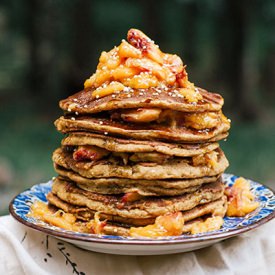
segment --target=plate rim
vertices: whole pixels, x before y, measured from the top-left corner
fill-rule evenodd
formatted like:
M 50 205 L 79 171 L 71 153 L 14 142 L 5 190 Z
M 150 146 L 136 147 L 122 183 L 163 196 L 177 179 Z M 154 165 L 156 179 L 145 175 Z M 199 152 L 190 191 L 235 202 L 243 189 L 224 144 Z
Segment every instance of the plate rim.
M 49 183 L 51 180 L 47 181 L 49 182 L 44 183 L 40 183 L 36 184 L 14 196 L 9 205 L 9 211 L 12 217 L 19 222 L 25 226 L 37 231 L 39 231 L 58 238 L 62 238 L 67 240 L 83 242 L 88 243 L 97 243 L 115 245 L 163 245 L 192 244 L 212 241 L 216 240 L 217 241 L 236 236 L 242 233 L 248 232 L 266 223 L 275 218 L 275 209 L 265 217 L 253 223 L 240 228 L 236 228 L 229 231 L 213 233 L 208 235 L 198 235 L 193 238 L 183 239 L 185 238 L 177 239 L 167 239 L 172 237 L 151 239 L 149 238 L 138 238 L 116 239 L 103 238 L 95 234 L 91 234 L 91 236 L 83 235 L 78 235 L 71 231 L 63 232 L 54 230 L 54 229 L 44 227 L 38 224 L 32 223 L 24 219 L 17 214 L 14 209 L 14 202 L 19 195 L 31 190 L 35 186 Z M 264 187 L 272 192 L 275 197 L 275 193 L 273 189 L 263 184 L 257 182 L 253 180 L 249 180 Z M 222 173 L 229 177 L 239 177 L 232 174 Z

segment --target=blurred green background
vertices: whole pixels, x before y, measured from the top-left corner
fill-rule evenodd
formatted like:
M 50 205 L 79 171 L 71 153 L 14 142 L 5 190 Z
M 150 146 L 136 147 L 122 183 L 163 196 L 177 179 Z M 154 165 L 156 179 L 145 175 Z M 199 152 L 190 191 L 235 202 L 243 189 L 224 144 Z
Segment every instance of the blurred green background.
M 85 80 L 94 72 L 101 51 L 110 49 L 124 38 L 129 28 L 133 27 L 141 29 L 160 45 L 163 51 L 180 55 L 187 67 L 191 81 L 197 85 L 222 94 L 225 99 L 224 113 L 233 120 L 230 136 L 222 146 L 231 164 L 228 172 L 254 179 L 275 188 L 275 4 L 273 0 L 240 0 L 158 0 L 129 1 L 123 0 L 80 1 L 42 0 L 11 1 L 3 0 L 0 3 L 0 113 L 1 117 L 0 144 L 0 214 L 7 213 L 8 203 L 15 194 L 34 184 L 47 181 L 55 175 L 51 160 L 52 151 L 59 146 L 62 135 L 56 132 L 52 122 L 62 113 L 58 107 L 58 101 L 81 89 Z

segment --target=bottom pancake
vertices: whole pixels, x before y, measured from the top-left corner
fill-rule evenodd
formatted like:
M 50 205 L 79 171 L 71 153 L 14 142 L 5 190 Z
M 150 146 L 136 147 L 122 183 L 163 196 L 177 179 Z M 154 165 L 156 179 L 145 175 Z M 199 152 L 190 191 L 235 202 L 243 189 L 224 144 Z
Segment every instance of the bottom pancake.
M 223 197 L 214 201 L 196 206 L 192 209 L 182 212 L 183 218 L 185 222 L 187 222 L 206 215 L 217 216 L 224 216 L 227 208 L 227 201 L 225 195 Z M 64 212 L 73 214 L 79 220 L 88 222 L 89 220 L 93 219 L 96 212 L 86 207 L 82 207 L 71 204 L 64 201 L 59 198 L 51 192 L 47 195 L 47 199 L 49 203 L 59 209 L 63 210 Z M 121 226 L 126 228 L 132 226 L 143 226 L 155 223 L 155 218 L 143 218 L 131 219 L 113 215 L 108 214 L 100 212 L 99 215 L 100 219 L 107 220 L 109 226 Z
M 174 212 L 190 210 L 198 205 L 208 203 L 214 201 L 223 197 L 224 191 L 224 185 L 220 179 L 215 182 L 206 184 L 194 192 L 176 196 L 144 197 L 131 197 L 131 195 L 124 194 L 116 195 L 104 195 L 84 190 L 78 187 L 75 183 L 58 178 L 56 178 L 52 187 L 52 193 L 57 196 L 61 200 L 79 207 L 89 208 L 90 210 L 103 213 L 109 215 L 122 217 L 126 220 L 155 218 L 158 216 Z

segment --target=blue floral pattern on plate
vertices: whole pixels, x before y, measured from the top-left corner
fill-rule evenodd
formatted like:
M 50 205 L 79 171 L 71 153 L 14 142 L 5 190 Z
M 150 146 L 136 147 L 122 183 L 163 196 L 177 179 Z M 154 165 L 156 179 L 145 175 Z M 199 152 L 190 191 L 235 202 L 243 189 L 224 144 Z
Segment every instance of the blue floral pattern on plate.
M 160 242 L 167 243 L 168 241 L 173 243 L 182 242 L 191 242 L 231 237 L 254 228 L 274 218 L 275 214 L 275 196 L 272 190 L 271 190 L 265 186 L 253 181 L 250 181 L 251 188 L 257 199 L 260 203 L 260 206 L 254 211 L 244 217 L 224 217 L 224 224 L 220 230 L 213 231 L 194 235 L 185 234 L 185 235 L 161 238 L 152 240 L 147 238 L 134 239 L 129 237 L 112 236 L 90 234 L 74 232 L 50 225 L 42 221 L 37 220 L 27 215 L 33 202 L 37 200 L 45 202 L 47 201 L 46 196 L 51 189 L 52 181 L 48 181 L 50 182 L 38 184 L 16 196 L 10 204 L 10 211 L 13 217 L 25 225 L 52 235 L 69 239 L 79 240 L 91 242 L 111 242 L 109 243 L 124 242 L 128 243 L 142 242 L 146 243 L 151 242 L 156 243 Z M 238 177 L 230 174 L 223 174 L 223 180 L 226 186 L 231 186 Z

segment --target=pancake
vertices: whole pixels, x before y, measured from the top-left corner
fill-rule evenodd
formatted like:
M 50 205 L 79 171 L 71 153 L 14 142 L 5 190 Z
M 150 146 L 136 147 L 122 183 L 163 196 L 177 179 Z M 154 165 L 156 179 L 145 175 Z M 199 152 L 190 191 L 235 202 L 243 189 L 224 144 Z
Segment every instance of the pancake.
M 54 122 L 58 131 L 65 133 L 80 131 L 91 132 L 104 133 L 104 135 L 111 135 L 127 137 L 144 140 L 167 140 L 175 142 L 190 142 L 196 143 L 217 141 L 227 137 L 230 126 L 229 122 L 223 118 L 220 124 L 216 127 L 209 129 L 199 130 L 183 127 L 161 126 L 157 124 L 149 123 L 151 124 L 141 125 L 126 123 L 122 121 L 112 121 L 107 119 L 88 116 L 71 116 L 66 117 L 62 116 Z
M 115 94 L 115 97 L 109 95 L 97 99 L 92 97 L 92 93 L 94 89 L 89 88 L 79 92 L 65 99 L 60 101 L 60 108 L 66 112 L 73 113 L 77 112 L 80 114 L 90 114 L 119 109 L 138 108 L 151 108 L 170 109 L 183 112 L 195 112 L 214 111 L 218 111 L 222 108 L 224 101 L 221 95 L 215 93 L 211 93 L 201 88 L 197 88 L 203 99 L 195 103 L 193 102 L 189 102 L 183 97 L 175 96 L 177 89 L 175 88 L 167 89 L 155 88 L 153 87 L 148 89 L 132 89 L 134 92 L 125 91 L 123 90 Z M 131 97 L 127 97 L 130 93 Z
M 207 203 L 199 205 L 190 210 L 184 211 L 182 212 L 185 223 L 186 222 L 190 221 L 202 216 L 207 215 L 215 215 L 224 216 L 226 209 L 226 198 L 224 195 L 223 197 L 214 201 Z M 57 196 L 51 192 L 47 195 L 47 199 L 50 204 L 68 213 L 74 214 L 79 220 L 86 221 L 93 219 L 96 212 L 92 210 L 87 207 L 78 206 L 67 202 L 61 199 Z M 133 226 L 145 226 L 149 224 L 153 224 L 156 218 L 138 218 L 134 219 L 111 215 L 105 213 L 99 212 L 100 219 L 107 219 L 108 225 L 117 224 L 122 224 L 126 227 Z
M 199 178 L 207 176 L 215 176 L 223 172 L 228 167 L 228 162 L 224 154 L 221 149 L 217 149 L 218 156 L 217 162 L 214 167 L 207 165 L 201 165 L 195 166 L 186 159 L 184 158 L 174 158 L 162 164 L 146 162 L 133 163 L 132 165 L 125 165 L 113 158 L 109 158 L 97 161 L 89 161 L 91 162 L 83 161 L 79 162 L 74 160 L 71 153 L 61 148 L 59 148 L 53 152 L 53 160 L 56 165 L 63 167 L 68 170 L 72 170 L 77 173 L 86 178 L 106 178 L 113 177 L 135 179 L 145 179 L 149 180 L 162 179 L 182 179 Z
M 123 201 L 122 199 L 124 195 L 103 195 L 87 191 L 77 187 L 75 183 L 56 178 L 52 187 L 52 193 L 62 200 L 70 204 L 82 207 L 85 207 L 97 212 L 101 212 L 110 215 L 118 216 L 130 219 L 137 219 L 156 218 L 156 217 L 167 213 L 190 210 L 200 204 L 203 204 L 214 201 L 223 197 L 224 191 L 224 185 L 220 180 L 213 183 L 205 184 L 198 190 L 193 193 L 190 193 L 178 196 L 166 197 L 142 197 L 141 199 L 134 201 Z
M 133 189 L 142 195 L 146 195 L 147 192 L 155 193 L 158 189 L 157 194 L 162 195 L 166 195 L 175 192 L 180 192 L 180 190 L 185 189 L 190 187 L 199 186 L 205 183 L 215 182 L 220 176 L 220 175 L 199 178 L 189 179 L 183 179 L 175 180 L 171 179 L 165 180 L 158 180 L 150 181 L 152 180 L 117 178 L 95 178 L 91 179 L 83 177 L 74 171 L 65 169 L 55 164 L 55 169 L 58 174 L 62 177 L 66 179 L 77 183 L 88 188 L 92 191 L 93 187 L 98 193 L 109 194 L 116 194 L 125 193 L 121 190 L 128 190 L 128 192 Z
M 182 189 L 166 189 L 154 186 L 150 186 L 146 187 L 138 185 L 134 187 L 132 186 L 121 186 L 118 188 L 113 188 L 113 186 L 99 187 L 92 186 L 83 184 L 77 184 L 78 187 L 84 190 L 101 194 L 112 194 L 133 193 L 137 193 L 142 196 L 171 196 L 182 195 L 182 194 L 195 192 L 197 190 L 202 186 L 200 185 L 189 187 Z
M 80 145 L 92 145 L 100 147 L 105 149 L 109 151 L 116 152 L 156 152 L 168 155 L 183 157 L 193 156 L 206 153 L 214 150 L 219 147 L 219 144 L 214 142 L 213 143 L 193 144 L 189 144 L 167 143 L 157 141 L 149 140 L 151 141 L 142 140 L 124 139 L 85 132 L 72 132 L 62 140 L 62 146 L 69 145 L 77 146 Z
M 159 187 L 153 186 L 144 187 L 139 185 L 134 187 L 132 186 L 121 186 L 118 188 L 114 188 L 111 186 L 102 187 L 98 187 L 82 184 L 77 184 L 78 187 L 84 190 L 102 194 L 111 194 L 132 193 L 137 193 L 142 196 L 171 196 L 182 195 L 182 194 L 194 192 L 200 188 L 200 185 L 189 187 L 182 189 L 164 189 Z

